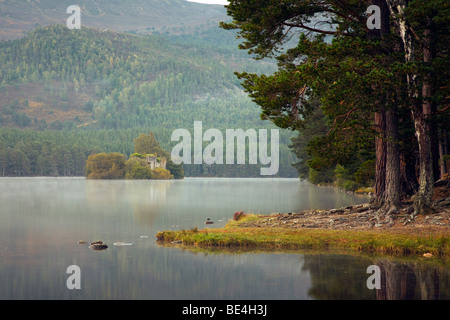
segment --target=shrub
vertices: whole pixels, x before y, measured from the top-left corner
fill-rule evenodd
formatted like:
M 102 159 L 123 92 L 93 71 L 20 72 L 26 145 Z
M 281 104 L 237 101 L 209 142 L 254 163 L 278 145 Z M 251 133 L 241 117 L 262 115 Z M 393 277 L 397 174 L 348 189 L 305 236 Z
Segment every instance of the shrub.
M 93 154 L 88 157 L 86 164 L 86 175 L 88 179 L 123 179 L 125 175 L 125 158 L 123 154 L 117 153 L 112 153 L 108 154 L 104 153 L 97 154 Z
M 128 179 L 141 179 L 143 180 L 148 179 L 152 179 L 152 171 L 150 167 L 145 160 L 141 159 L 140 157 L 132 156 L 126 163 L 126 173 L 125 178 Z
M 152 171 L 152 179 L 161 180 L 169 180 L 174 178 L 173 175 L 171 175 L 170 171 L 167 170 L 162 168 L 156 168 L 156 169 Z

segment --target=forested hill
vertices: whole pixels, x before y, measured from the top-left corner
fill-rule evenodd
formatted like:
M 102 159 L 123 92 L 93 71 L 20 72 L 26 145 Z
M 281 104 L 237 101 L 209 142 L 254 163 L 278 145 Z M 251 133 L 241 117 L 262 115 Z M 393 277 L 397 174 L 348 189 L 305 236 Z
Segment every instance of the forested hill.
M 118 129 L 138 126 L 172 128 L 192 126 L 194 120 L 204 121 L 209 125 L 232 128 L 237 125 L 260 126 L 259 110 L 243 92 L 234 70 L 251 69 L 261 73 L 270 72 L 272 65 L 265 63 L 255 63 L 249 58 L 209 48 L 184 45 L 179 42 L 175 43 L 158 36 L 137 36 L 91 29 L 69 30 L 64 26 L 57 25 L 44 28 L 38 28 L 23 39 L 0 42 L 0 81 L 1 89 L 0 96 L 1 124 L 8 127 L 28 127 L 36 129 L 55 129 L 81 127 Z
M 0 39 L 15 39 L 23 37 L 29 31 L 35 29 L 37 25 L 44 26 L 56 24 L 65 24 L 68 17 L 67 8 L 71 5 L 78 5 L 81 10 L 82 26 L 125 32 L 150 33 L 156 32 L 176 34 L 197 32 L 210 24 L 216 24 L 220 21 L 227 19 L 225 7 L 218 5 L 208 5 L 180 0 L 134 0 L 130 1 L 124 0 L 79 0 L 75 2 L 71 0 L 1 0 L 0 5 Z
M 170 40 L 162 36 L 140 36 L 88 28 L 70 30 L 62 24 L 46 27 L 38 27 L 22 39 L 0 42 L 0 124 L 4 132 L 13 128 L 42 131 L 61 130 L 87 135 L 95 135 L 92 131 L 105 130 L 115 131 L 111 136 L 121 136 L 120 132 L 125 130 L 128 143 L 120 142 L 121 148 L 101 148 L 97 151 L 117 151 L 128 155 L 133 152 L 133 140 L 129 128 L 135 133 L 152 131 L 165 149 L 170 150 L 170 136 L 173 130 L 180 128 L 192 129 L 195 120 L 202 121 L 205 129 L 210 128 L 275 128 L 269 122 L 260 120 L 260 110 L 243 91 L 234 71 L 249 70 L 259 73 L 272 72 L 274 66 L 269 63 L 256 62 L 247 56 L 225 47 L 199 46 L 181 42 L 179 38 Z M 280 176 L 294 176 L 296 171 L 290 166 L 295 160 L 288 146 L 292 134 L 282 131 L 281 136 L 280 157 Z M 253 175 L 247 168 L 239 173 L 221 172 L 207 168 L 206 174 L 202 168 L 187 169 L 185 174 L 200 175 L 204 174 L 228 176 Z M 18 133 L 1 142 L 4 148 L 14 148 L 19 141 L 15 138 L 23 132 Z M 86 147 L 85 154 L 95 146 L 93 139 L 79 138 Z M 115 145 L 107 142 L 97 142 L 97 148 L 102 145 Z

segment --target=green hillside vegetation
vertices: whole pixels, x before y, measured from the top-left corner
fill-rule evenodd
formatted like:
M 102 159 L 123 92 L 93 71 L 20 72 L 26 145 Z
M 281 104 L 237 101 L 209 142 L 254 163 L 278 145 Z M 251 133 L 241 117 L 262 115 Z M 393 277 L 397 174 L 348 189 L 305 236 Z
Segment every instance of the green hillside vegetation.
M 243 91 L 233 71 L 245 68 L 260 73 L 272 72 L 273 66 L 270 62 L 258 63 L 241 54 L 235 54 L 232 46 L 220 49 L 183 44 L 179 38 L 168 39 L 161 36 L 138 36 L 94 29 L 69 30 L 64 26 L 56 25 L 44 28 L 39 27 L 23 39 L 0 42 L 0 123 L 2 134 L 8 136 L 3 141 L 2 154 L 7 154 L 21 142 L 36 142 L 44 144 L 40 137 L 46 137 L 47 141 L 59 140 L 59 130 L 67 131 L 66 135 L 72 136 L 86 158 L 95 147 L 97 152 L 118 152 L 128 156 L 133 153 L 133 139 L 141 133 L 151 130 L 165 150 L 172 150 L 171 134 L 177 127 L 192 130 L 194 121 L 203 121 L 204 128 L 217 128 L 221 130 L 228 128 L 276 128 L 271 124 L 260 120 L 258 108 Z M 183 172 L 188 176 L 259 176 L 259 166 L 240 165 L 236 166 L 186 165 Z M 279 176 L 296 176 L 295 169 L 290 165 L 296 161 L 288 146 L 293 133 L 281 130 Z M 3 175 L 41 175 L 42 171 L 33 166 L 28 171 L 11 168 L 11 160 L 1 160 L 10 164 L 4 167 Z M 53 175 L 66 175 L 63 170 L 50 170 Z M 70 170 L 70 175 L 85 175 L 78 170 Z M 63 147 L 71 149 L 72 141 Z M 28 150 L 20 150 L 27 155 Z
M 251 68 L 258 73 L 270 72 L 272 66 L 268 63 L 253 63 L 247 58 L 229 53 L 222 53 L 209 49 L 172 43 L 161 37 L 153 36 L 135 36 L 89 29 L 69 30 L 64 26 L 52 26 L 47 28 L 38 28 L 21 40 L 0 42 L 0 63 L 2 67 L 0 74 L 2 123 L 6 126 L 59 129 L 79 126 L 112 129 L 155 125 L 177 127 L 184 126 L 187 121 L 214 119 L 217 112 L 228 114 L 219 122 L 225 125 L 248 123 L 260 125 L 259 117 L 255 118 L 258 111 L 241 89 L 239 81 L 234 74 L 235 69 Z M 184 113 L 185 109 L 190 109 L 190 114 Z

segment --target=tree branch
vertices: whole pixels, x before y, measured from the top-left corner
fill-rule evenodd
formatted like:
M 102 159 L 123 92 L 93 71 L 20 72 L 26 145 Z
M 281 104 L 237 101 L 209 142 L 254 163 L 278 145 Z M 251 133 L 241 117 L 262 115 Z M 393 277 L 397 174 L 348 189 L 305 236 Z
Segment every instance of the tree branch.
M 338 119 L 344 117 L 346 118 L 343 121 L 344 124 L 352 113 L 357 110 L 357 107 L 354 107 L 346 113 L 338 116 L 334 119 L 334 122 L 332 128 L 329 130 L 328 135 L 330 134 L 333 129 L 336 125 Z
M 318 29 L 306 26 L 303 23 L 295 24 L 290 23 L 286 22 L 281 23 L 286 26 L 297 28 L 302 28 L 312 32 L 315 32 L 325 34 L 334 35 L 339 33 L 336 31 L 330 31 Z M 348 35 L 350 34 L 344 33 L 340 33 L 344 35 Z
M 447 105 L 446 107 L 440 110 L 437 110 L 438 113 L 440 113 L 444 112 L 449 109 L 450 109 L 450 105 Z
M 300 98 L 300 96 L 303 96 L 306 91 L 307 86 L 305 85 L 300 89 L 299 89 L 295 97 L 292 102 L 292 104 L 291 115 L 296 119 L 294 120 L 298 120 L 298 109 L 297 104 Z

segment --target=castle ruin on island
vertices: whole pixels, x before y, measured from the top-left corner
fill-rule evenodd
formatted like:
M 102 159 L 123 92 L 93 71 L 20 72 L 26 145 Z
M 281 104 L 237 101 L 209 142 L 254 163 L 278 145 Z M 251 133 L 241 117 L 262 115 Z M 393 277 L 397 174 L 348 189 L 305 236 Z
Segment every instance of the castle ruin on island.
M 161 168 L 166 169 L 167 161 L 168 160 L 164 157 L 157 157 L 157 155 L 155 154 L 147 154 L 145 157 L 145 158 L 147 162 L 150 166 L 151 170 L 155 170 L 157 168 Z

